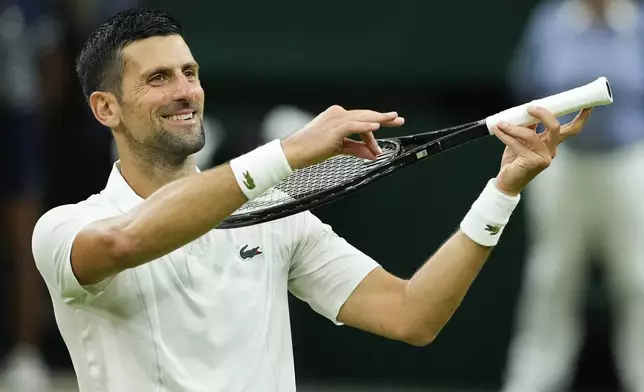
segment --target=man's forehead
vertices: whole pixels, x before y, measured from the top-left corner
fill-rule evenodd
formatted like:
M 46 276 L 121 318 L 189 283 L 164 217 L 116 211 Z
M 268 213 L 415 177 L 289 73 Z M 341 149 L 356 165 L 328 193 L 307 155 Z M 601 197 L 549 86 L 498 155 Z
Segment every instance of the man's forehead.
M 171 68 L 180 67 L 185 64 L 195 61 L 189 48 L 181 36 L 177 35 L 171 35 L 169 36 L 157 36 L 148 38 L 134 42 L 126 46 L 123 51 L 123 58 L 125 66 L 131 70 L 135 70 L 141 72 L 157 68 Z

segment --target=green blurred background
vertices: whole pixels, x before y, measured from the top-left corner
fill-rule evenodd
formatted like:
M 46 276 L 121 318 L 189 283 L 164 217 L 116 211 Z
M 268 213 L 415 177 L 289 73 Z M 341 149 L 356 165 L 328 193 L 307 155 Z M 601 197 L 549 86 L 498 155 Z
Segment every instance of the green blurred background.
M 267 112 L 277 104 L 291 104 L 316 114 L 332 104 L 382 110 L 396 110 L 408 120 L 403 130 L 381 130 L 378 136 L 420 132 L 479 119 L 515 104 L 506 84 L 507 67 L 535 0 L 458 1 L 382 0 L 270 1 L 246 1 L 240 2 L 147 0 L 146 5 L 166 8 L 183 23 L 187 40 L 201 66 L 208 113 L 225 123 L 226 132 L 218 162 L 226 161 L 256 143 L 256 130 Z M 431 346 L 416 348 L 343 327 L 336 327 L 297 300 L 292 300 L 292 318 L 297 376 L 300 382 L 404 383 L 437 386 L 499 388 L 512 327 L 524 260 L 523 212 L 520 206 L 501 242 L 452 320 Z M 408 278 L 456 228 L 487 180 L 496 174 L 503 145 L 491 137 L 429 160 L 314 212 L 341 235 L 381 263 L 388 271 Z M 606 340 L 608 329 L 601 280 L 596 283 L 587 308 L 590 344 L 582 352 L 577 385 L 614 386 L 612 363 Z M 68 354 L 51 320 L 48 359 L 59 368 L 69 368 Z M 57 204 L 73 193 L 76 200 L 86 196 L 72 187 L 82 185 L 56 177 L 61 190 L 51 192 L 50 204 Z M 107 174 L 103 165 L 89 161 L 77 174 L 103 182 Z

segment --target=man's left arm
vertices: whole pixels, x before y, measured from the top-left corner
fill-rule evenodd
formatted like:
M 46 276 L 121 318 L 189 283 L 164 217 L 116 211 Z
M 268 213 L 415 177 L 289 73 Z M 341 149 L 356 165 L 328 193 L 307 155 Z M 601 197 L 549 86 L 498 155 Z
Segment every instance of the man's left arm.
M 543 108 L 535 108 L 528 112 L 545 125 L 546 130 L 538 135 L 534 129 L 503 124 L 499 124 L 496 136 L 508 146 L 503 154 L 500 173 L 488 183 L 463 220 L 460 229 L 407 281 L 388 273 L 369 257 L 358 251 L 308 212 L 300 216 L 303 224 L 298 227 L 296 245 L 289 274 L 289 288 L 294 295 L 308 303 L 315 310 L 337 324 L 345 324 L 389 338 L 420 346 L 430 343 L 440 331 L 460 304 L 469 288 L 491 253 L 520 198 L 519 194 L 528 182 L 549 166 L 556 153 L 556 146 L 565 139 L 581 131 L 591 111 L 585 109 L 570 123 L 560 127 L 555 117 Z
M 490 254 L 493 248 L 477 244 L 459 229 L 409 280 L 400 279 L 381 268 L 376 268 L 360 283 L 341 308 L 338 317 L 339 322 L 392 339 L 400 340 L 413 345 L 421 346 L 430 344 L 458 307 Z
M 532 179 L 549 166 L 556 153 L 557 144 L 581 131 L 591 111 L 583 109 L 574 120 L 561 127 L 555 117 L 543 108 L 533 108 L 528 112 L 543 123 L 547 130 L 537 135 L 534 127 L 529 128 L 500 124 L 495 134 L 507 146 L 502 158 L 500 171 L 494 181 L 490 181 L 465 217 L 459 230 L 408 280 L 399 279 L 380 268 L 371 271 L 355 289 L 338 312 L 338 321 L 382 336 L 407 342 L 414 345 L 425 345 L 431 343 L 460 304 L 499 239 L 519 199 L 518 194 Z
M 291 235 L 298 238 L 289 272 L 289 290 L 297 297 L 306 302 L 317 312 L 338 325 L 344 324 L 385 337 L 406 342 L 415 345 L 425 345 L 431 341 L 456 309 L 493 248 L 476 244 L 460 230 L 454 234 L 410 280 L 404 280 L 389 273 L 370 257 L 354 247 L 311 213 L 307 212 L 300 215 Z

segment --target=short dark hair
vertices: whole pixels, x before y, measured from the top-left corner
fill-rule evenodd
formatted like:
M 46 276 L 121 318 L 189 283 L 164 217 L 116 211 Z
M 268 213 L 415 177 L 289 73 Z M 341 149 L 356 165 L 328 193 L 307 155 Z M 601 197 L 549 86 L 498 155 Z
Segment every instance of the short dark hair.
M 122 50 L 129 44 L 136 41 L 156 36 L 182 35 L 181 24 L 166 12 L 158 9 L 137 8 L 123 11 L 115 15 L 98 27 L 88 38 L 77 59 L 76 70 L 84 95 L 87 99 L 95 91 L 108 91 L 120 96 L 123 63 Z

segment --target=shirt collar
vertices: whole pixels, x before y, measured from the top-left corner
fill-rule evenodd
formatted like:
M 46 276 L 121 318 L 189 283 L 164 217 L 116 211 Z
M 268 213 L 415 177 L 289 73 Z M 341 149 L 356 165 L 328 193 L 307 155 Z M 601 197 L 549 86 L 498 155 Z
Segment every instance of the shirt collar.
M 140 204 L 144 199 L 136 193 L 122 175 L 119 159 L 113 165 L 111 172 L 108 178 L 106 186 L 102 193 L 105 196 L 110 199 L 123 213 Z M 200 169 L 196 167 L 197 172 L 201 173 Z

